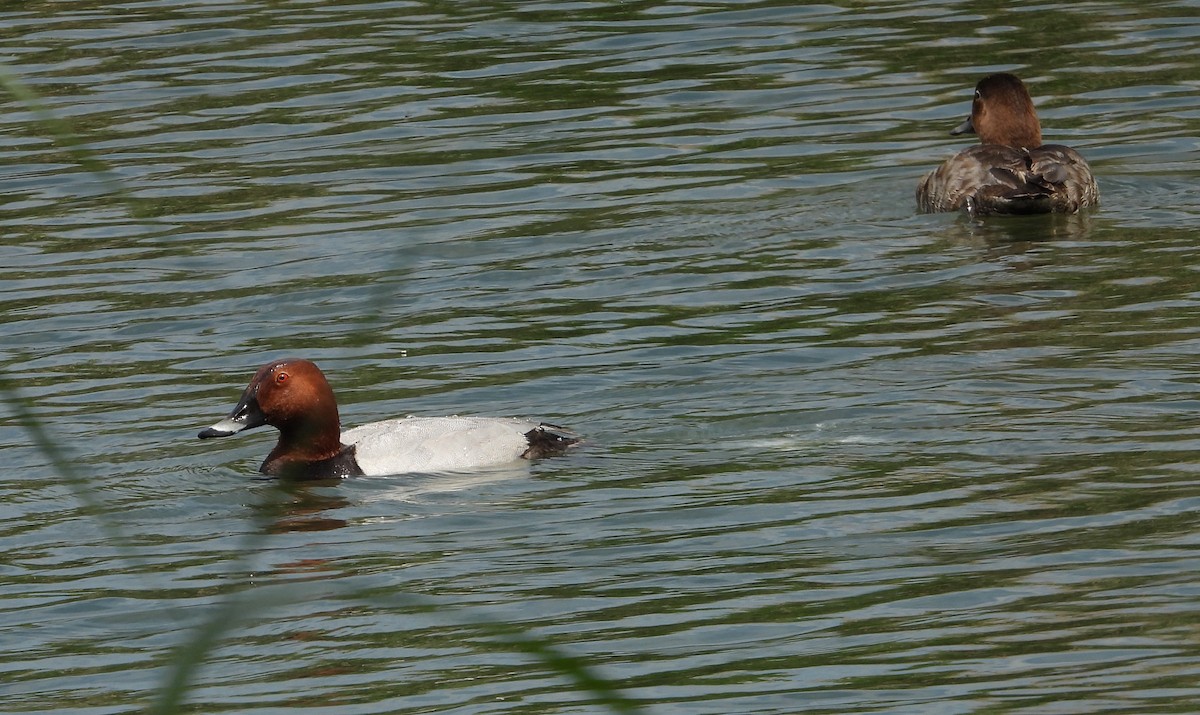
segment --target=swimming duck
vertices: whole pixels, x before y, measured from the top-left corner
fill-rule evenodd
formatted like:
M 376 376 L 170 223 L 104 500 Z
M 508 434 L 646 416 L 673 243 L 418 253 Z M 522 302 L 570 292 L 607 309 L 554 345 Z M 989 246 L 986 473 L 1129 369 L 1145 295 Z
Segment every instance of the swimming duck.
M 372 423 L 342 432 L 334 393 L 323 373 L 312 361 L 286 358 L 265 364 L 256 372 L 229 416 L 198 434 L 201 439 L 222 437 L 266 424 L 279 429 L 279 440 L 260 468 L 261 473 L 295 479 L 325 479 L 349 476 L 472 470 L 558 454 L 581 441 L 577 435 L 556 426 L 515 419 L 480 417 L 407 417 Z
M 1076 150 L 1060 145 L 1043 145 L 1040 126 L 1029 92 L 1019 78 L 1009 73 L 997 73 L 983 78 L 976 86 L 970 117 L 949 133 L 953 135 L 972 133 L 978 134 L 981 143 L 963 150 L 926 175 L 917 189 L 916 198 L 920 212 L 954 211 L 964 207 L 973 215 L 1003 214 L 1072 213 L 1099 203 L 1099 193 L 1089 165 Z

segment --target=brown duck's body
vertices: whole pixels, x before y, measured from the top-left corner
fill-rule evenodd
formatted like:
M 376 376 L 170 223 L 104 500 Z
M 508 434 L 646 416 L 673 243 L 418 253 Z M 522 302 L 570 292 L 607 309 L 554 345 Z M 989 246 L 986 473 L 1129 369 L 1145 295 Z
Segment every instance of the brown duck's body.
M 1029 94 L 1020 80 L 1011 74 L 1002 73 L 986 77 L 977 85 L 970 118 L 951 133 L 977 132 L 982 143 L 959 152 L 924 177 L 916 192 L 918 210 L 929 213 L 965 209 L 974 215 L 1004 214 L 1073 213 L 1099 203 L 1099 193 L 1089 165 L 1079 153 L 1067 146 L 1042 144 L 1040 126 Z
M 962 151 L 925 176 L 917 192 L 917 201 L 920 211 L 927 213 L 959 210 L 964 208 L 974 215 L 1005 214 L 1074 213 L 1083 208 L 1098 205 L 1099 193 L 1088 164 L 1078 152 L 1066 146 L 1048 145 L 1028 150 L 993 144 L 981 144 Z

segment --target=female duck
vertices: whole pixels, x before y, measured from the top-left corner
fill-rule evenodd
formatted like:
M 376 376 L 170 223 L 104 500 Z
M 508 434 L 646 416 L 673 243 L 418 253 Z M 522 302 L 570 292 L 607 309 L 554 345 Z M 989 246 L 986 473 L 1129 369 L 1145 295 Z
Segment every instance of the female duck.
M 950 134 L 977 133 L 981 144 L 965 149 L 925 176 L 915 195 L 921 212 L 953 211 L 964 207 L 973 215 L 1001 214 L 1072 213 L 1098 204 L 1099 196 L 1095 180 L 1087 163 L 1074 149 L 1060 145 L 1042 145 L 1040 125 L 1030 96 L 1022 81 L 1012 74 L 1000 73 L 984 77 L 977 85 L 969 118 Z
M 356 475 L 379 475 L 403 473 L 471 470 L 561 453 L 581 440 L 573 434 L 556 426 L 513 419 L 470 417 L 401 418 L 372 423 L 342 432 L 334 393 L 320 369 L 308 360 L 288 359 L 271 362 L 258 370 L 228 417 L 198 434 L 201 439 L 226 436 L 266 424 L 279 429 L 279 440 L 259 469 L 262 473 L 296 479 L 325 479 Z

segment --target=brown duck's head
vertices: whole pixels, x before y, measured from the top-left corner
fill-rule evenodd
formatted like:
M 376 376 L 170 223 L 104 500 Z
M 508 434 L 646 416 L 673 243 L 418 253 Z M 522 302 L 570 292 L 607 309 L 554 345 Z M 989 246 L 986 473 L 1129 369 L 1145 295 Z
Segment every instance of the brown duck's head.
M 952 135 L 975 133 L 983 144 L 996 144 L 1021 149 L 1033 149 L 1042 146 L 1040 124 L 1030 94 L 1021 80 L 1011 73 L 998 73 L 982 78 L 976 86 L 970 117 L 951 132 Z

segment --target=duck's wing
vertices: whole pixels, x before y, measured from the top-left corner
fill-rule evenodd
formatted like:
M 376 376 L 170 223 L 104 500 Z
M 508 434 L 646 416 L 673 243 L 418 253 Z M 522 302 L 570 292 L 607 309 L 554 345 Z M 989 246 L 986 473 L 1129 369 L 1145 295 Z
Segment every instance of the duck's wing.
M 355 447 L 357 461 L 365 474 L 372 475 L 418 472 L 466 471 L 560 453 L 580 439 L 568 430 L 519 419 L 457 416 L 445 417 L 409 417 L 368 424 L 342 432 L 342 442 Z
M 916 197 L 919 211 L 927 213 L 954 211 L 964 208 L 971 210 L 972 200 L 981 189 L 1000 183 L 1007 183 L 1007 178 L 997 177 L 994 171 L 998 168 L 1016 168 L 1025 162 L 1021 151 L 998 145 L 976 145 L 967 148 L 948 159 L 924 177 L 917 190 Z
M 973 215 L 1006 214 L 1034 214 L 1054 212 L 1072 213 L 1098 203 L 1098 192 L 1090 168 L 1078 153 L 1066 146 L 1048 145 L 1029 151 L 998 145 L 978 145 L 964 150 L 944 163 L 924 178 L 917 195 L 919 208 L 925 212 L 965 209 Z
M 1074 149 L 1061 145 L 1045 145 L 1029 152 L 1029 170 L 1054 187 L 1055 211 L 1077 212 L 1079 209 L 1099 205 L 1099 192 L 1095 178 L 1087 161 Z
M 1036 214 L 1053 212 L 1074 213 L 1083 208 L 1098 204 L 1098 190 L 1089 166 L 1080 154 L 1068 147 L 1057 145 L 1047 145 L 1033 150 L 1021 151 L 1019 159 L 993 169 L 992 174 L 995 181 L 981 188 L 972 199 L 977 208 L 972 209 L 973 213 Z

